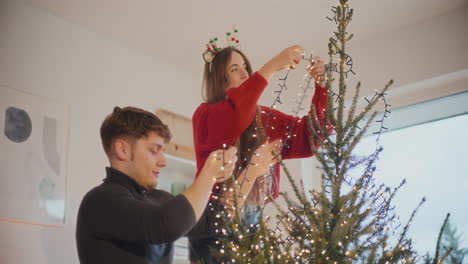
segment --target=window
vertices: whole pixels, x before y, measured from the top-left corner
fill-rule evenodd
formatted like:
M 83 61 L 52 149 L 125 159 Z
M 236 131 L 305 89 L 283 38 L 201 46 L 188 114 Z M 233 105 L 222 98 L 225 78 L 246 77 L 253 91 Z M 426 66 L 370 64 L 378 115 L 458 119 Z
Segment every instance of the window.
M 468 92 L 455 95 L 410 106 L 393 111 L 387 124 L 392 130 L 381 135 L 380 142 L 384 149 L 377 164 L 377 170 L 375 176 L 377 182 L 384 183 L 388 186 L 396 187 L 405 178 L 407 182 L 395 197 L 396 211 L 403 225 L 407 222 L 413 210 L 419 203 L 422 197 L 426 197 L 426 202 L 419 210 L 410 228 L 409 235 L 415 243 L 415 249 L 421 253 L 429 252 L 434 255 L 438 234 L 447 212 L 451 213 L 450 221 L 465 238 L 460 246 L 468 249 L 468 116 L 467 111 L 468 103 Z M 360 154 L 371 153 L 375 148 L 375 143 L 376 135 L 363 138 L 355 151 Z

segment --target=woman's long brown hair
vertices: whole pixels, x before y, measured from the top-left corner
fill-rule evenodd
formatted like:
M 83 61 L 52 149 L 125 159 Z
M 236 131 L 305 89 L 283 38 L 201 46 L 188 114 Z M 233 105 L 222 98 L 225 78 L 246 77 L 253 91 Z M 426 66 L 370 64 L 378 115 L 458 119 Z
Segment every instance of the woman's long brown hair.
M 203 80 L 204 98 L 208 104 L 214 104 L 226 99 L 226 94 L 228 82 L 226 68 L 232 53 L 233 52 L 237 52 L 242 56 L 246 64 L 246 70 L 251 77 L 252 73 L 252 67 L 247 57 L 239 50 L 232 47 L 227 47 L 218 52 L 211 63 L 205 63 Z M 266 136 L 261 121 L 261 113 L 258 106 L 255 117 L 249 126 L 244 130 L 235 144 L 238 149 L 238 158 L 234 172 L 235 179 L 237 179 L 241 171 L 249 165 L 255 150 L 266 141 Z

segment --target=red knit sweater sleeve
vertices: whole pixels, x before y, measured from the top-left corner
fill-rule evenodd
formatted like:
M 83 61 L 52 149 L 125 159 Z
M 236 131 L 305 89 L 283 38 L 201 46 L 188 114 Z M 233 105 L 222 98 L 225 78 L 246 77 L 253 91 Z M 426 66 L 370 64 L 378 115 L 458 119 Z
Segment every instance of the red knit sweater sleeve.
M 232 88 L 227 91 L 226 99 L 215 104 L 201 104 L 194 113 L 192 120 L 195 150 L 197 159 L 197 174 L 203 166 L 210 152 L 222 148 L 223 144 L 232 145 L 238 139 L 241 134 L 251 123 L 255 115 L 258 100 L 268 83 L 263 76 L 256 72 L 253 74 L 237 88 Z
M 291 116 L 270 108 L 262 107 L 263 114 L 262 118 L 266 133 L 270 141 L 277 139 L 282 139 L 286 144 L 282 150 L 282 159 L 305 158 L 313 155 L 311 149 L 310 144 L 308 139 L 311 134 L 307 126 L 307 115 L 300 118 Z M 327 89 L 315 84 L 315 92 L 311 102 L 315 107 L 316 112 L 319 119 L 319 123 L 323 127 L 324 112 L 327 106 L 328 98 Z M 318 140 L 314 140 L 315 147 L 318 147 Z

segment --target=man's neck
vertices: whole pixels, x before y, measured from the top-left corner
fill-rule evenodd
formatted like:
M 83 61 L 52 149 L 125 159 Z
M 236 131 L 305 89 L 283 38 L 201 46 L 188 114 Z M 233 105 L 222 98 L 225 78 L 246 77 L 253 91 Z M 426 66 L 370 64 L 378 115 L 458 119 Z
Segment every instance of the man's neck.
M 119 171 L 123 173 L 136 182 L 136 181 L 132 175 L 131 171 L 126 164 L 121 163 L 123 162 L 118 162 L 112 161 L 110 163 L 110 168 L 112 168 Z

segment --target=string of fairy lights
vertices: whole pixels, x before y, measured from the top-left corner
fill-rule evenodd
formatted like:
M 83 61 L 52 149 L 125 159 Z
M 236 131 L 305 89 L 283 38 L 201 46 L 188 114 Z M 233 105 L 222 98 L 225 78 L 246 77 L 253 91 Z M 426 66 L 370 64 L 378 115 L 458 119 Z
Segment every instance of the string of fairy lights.
M 344 73 L 346 78 L 348 78 L 348 74 L 351 73 L 355 76 L 355 73 L 353 69 L 353 62 L 352 57 L 348 54 L 344 53 L 342 54 L 346 57 L 345 58 L 344 64 L 346 67 L 343 72 Z M 333 16 L 329 17 L 330 16 L 326 16 L 327 20 L 334 21 L 337 25 L 341 23 L 340 22 L 338 16 L 338 7 L 336 6 L 332 6 L 331 9 Z M 339 73 L 338 64 L 336 63 L 330 63 L 329 65 L 328 63 L 329 70 L 334 72 Z M 345 13 L 349 13 L 350 12 L 350 8 L 347 4 L 344 11 Z M 333 55 L 341 54 L 341 52 L 337 50 L 335 50 L 335 54 Z M 336 43 L 337 39 L 333 37 L 329 38 Z M 349 34 L 346 31 L 345 34 Z

